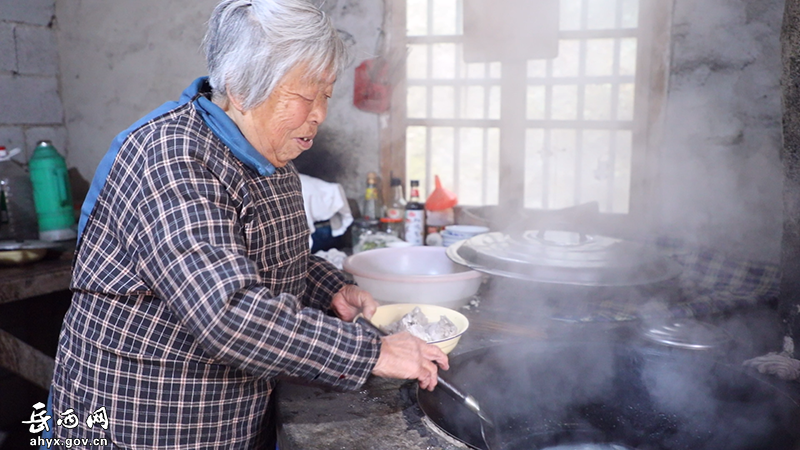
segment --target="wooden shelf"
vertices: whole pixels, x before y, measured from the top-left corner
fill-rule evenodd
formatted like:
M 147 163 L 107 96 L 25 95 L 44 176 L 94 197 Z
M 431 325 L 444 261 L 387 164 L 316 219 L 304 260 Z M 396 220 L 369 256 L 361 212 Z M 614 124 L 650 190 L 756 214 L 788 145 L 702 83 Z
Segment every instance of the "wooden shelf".
M 0 268 L 0 304 L 16 301 L 32 297 L 69 289 L 72 268 L 70 259 L 57 259 L 53 260 L 45 260 L 26 265 Z
M 9 303 L 56 292 L 68 290 L 71 278 L 71 254 L 68 253 L 57 259 L 48 259 L 25 265 L 0 268 L 0 304 Z M 54 367 L 54 362 L 52 358 L 17 338 L 4 330 L 0 329 L 0 367 L 15 373 L 39 387 L 45 390 L 49 389 Z

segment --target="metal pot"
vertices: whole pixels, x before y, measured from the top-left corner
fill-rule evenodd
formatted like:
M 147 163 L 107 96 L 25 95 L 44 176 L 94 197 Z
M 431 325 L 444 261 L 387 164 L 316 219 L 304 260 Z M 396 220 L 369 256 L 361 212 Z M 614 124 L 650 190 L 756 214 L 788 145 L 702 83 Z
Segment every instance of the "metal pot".
M 780 384 L 737 366 L 724 363 L 704 352 L 685 350 L 652 352 L 657 347 L 623 342 L 537 342 L 508 344 L 467 352 L 451 358 L 447 378 L 473 394 L 498 426 L 497 445 L 493 450 L 580 448 L 671 450 L 775 450 L 792 449 L 800 442 L 799 393 L 792 385 Z M 425 414 L 441 429 L 474 448 L 485 448 L 476 417 L 443 392 L 418 391 L 419 405 Z
M 625 317 L 613 317 L 613 321 L 635 319 L 633 313 L 639 306 L 652 301 L 671 303 L 681 296 L 681 290 L 676 280 L 682 269 L 679 263 L 661 254 L 656 248 L 642 243 L 572 231 L 544 230 L 529 230 L 517 232 L 499 232 L 485 233 L 451 245 L 447 250 L 448 257 L 457 263 L 491 275 L 492 288 L 485 297 L 499 299 L 502 304 L 512 304 L 514 309 L 529 309 L 525 305 L 535 305 L 538 316 L 568 319 L 585 313 L 587 306 L 604 304 L 611 305 Z
M 642 243 L 572 231 L 541 229 L 511 233 L 497 232 L 485 233 L 456 243 L 448 247 L 447 254 L 453 261 L 488 274 L 537 282 L 597 287 L 628 286 L 651 284 L 677 277 L 682 271 L 678 263 L 659 254 L 657 250 Z

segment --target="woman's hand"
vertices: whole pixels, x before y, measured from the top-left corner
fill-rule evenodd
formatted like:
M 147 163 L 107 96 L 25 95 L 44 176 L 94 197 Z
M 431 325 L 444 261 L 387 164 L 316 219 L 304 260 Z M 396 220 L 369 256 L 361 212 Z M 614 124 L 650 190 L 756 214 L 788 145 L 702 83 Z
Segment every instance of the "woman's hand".
M 352 322 L 359 313 L 363 314 L 365 318 L 370 319 L 376 311 L 378 304 L 370 294 L 357 286 L 348 284 L 333 296 L 331 307 L 338 317 L 344 321 Z
M 437 383 L 437 371 L 439 366 L 444 370 L 449 370 L 449 362 L 447 357 L 438 346 L 428 344 L 407 332 L 381 337 L 382 343 L 380 354 L 372 373 L 377 376 L 390 378 L 409 379 L 416 379 L 422 389 L 433 390 Z

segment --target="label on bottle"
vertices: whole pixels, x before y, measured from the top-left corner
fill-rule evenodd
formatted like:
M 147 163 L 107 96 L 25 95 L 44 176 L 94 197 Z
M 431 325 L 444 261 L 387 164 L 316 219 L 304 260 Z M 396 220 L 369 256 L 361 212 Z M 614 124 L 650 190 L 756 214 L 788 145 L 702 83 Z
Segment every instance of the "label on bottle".
M 424 210 L 405 210 L 405 240 L 414 245 L 424 245 Z
M 403 219 L 404 211 L 403 209 L 392 207 L 386 209 L 386 216 L 391 219 Z

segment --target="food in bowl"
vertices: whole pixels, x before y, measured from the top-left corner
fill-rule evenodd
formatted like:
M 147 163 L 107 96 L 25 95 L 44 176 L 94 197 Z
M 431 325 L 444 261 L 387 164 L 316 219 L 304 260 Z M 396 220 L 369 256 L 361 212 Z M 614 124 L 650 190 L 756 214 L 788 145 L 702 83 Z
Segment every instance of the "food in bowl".
M 452 309 L 434 305 L 418 304 L 391 304 L 379 306 L 370 320 L 371 323 L 382 330 L 386 330 L 387 326 L 400 320 L 406 315 L 419 308 L 420 312 L 425 315 L 428 321 L 435 320 L 444 316 L 457 327 L 455 335 L 438 340 L 426 340 L 426 342 L 437 346 L 446 354 L 453 350 L 458 343 L 461 337 L 467 330 L 469 326 L 468 318 L 459 312 Z
M 416 246 L 412 247 L 386 248 L 371 250 L 352 255 L 345 260 L 343 266 L 344 270 L 352 275 L 357 284 L 372 295 L 380 304 L 405 303 L 433 304 L 450 308 L 456 308 L 466 305 L 477 292 L 482 282 L 482 274 L 465 266 L 455 263 L 448 258 L 445 247 L 433 247 Z
M 454 323 L 444 315 L 441 315 L 438 321 L 433 322 L 423 313 L 419 307 L 415 307 L 411 312 L 404 315 L 398 320 L 387 325 L 382 329 L 388 334 L 394 334 L 406 331 L 415 336 L 427 342 L 441 340 L 449 338 L 457 334 L 458 329 Z

